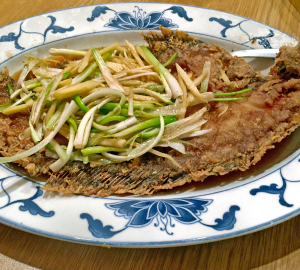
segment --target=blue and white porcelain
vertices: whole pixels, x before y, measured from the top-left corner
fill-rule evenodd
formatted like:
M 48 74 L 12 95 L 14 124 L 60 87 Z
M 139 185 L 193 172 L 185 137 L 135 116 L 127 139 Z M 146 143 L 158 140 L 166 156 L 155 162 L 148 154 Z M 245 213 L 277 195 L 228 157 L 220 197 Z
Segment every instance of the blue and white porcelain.
M 195 244 L 224 239 L 260 230 L 291 218 L 300 212 L 300 174 L 299 130 L 290 137 L 259 164 L 251 168 L 249 173 L 231 173 L 224 179 L 209 178 L 204 181 L 208 184 L 195 184 L 163 193 L 158 193 L 151 196 L 111 196 L 107 198 L 99 198 L 74 195 L 67 195 L 42 191 L 43 181 L 27 177 L 18 169 L 0 165 L 0 221 L 11 226 L 34 233 L 55 238 L 83 243 L 114 246 L 159 247 Z M 21 63 L 25 58 L 24 54 L 47 56 L 49 48 L 88 48 L 94 46 L 105 46 L 117 41 L 124 44 L 125 38 L 135 44 L 144 44 L 141 33 L 150 30 L 155 30 L 160 25 L 185 31 L 195 36 L 204 42 L 212 42 L 231 50 L 259 48 L 278 48 L 282 45 L 296 45 L 297 39 L 269 26 L 235 15 L 213 10 L 196 7 L 171 4 L 147 3 L 119 3 L 79 7 L 51 12 L 22 20 L 0 28 L 0 68 L 7 66 L 12 74 L 21 69 Z M 270 60 L 259 60 L 252 62 L 262 70 L 269 68 Z

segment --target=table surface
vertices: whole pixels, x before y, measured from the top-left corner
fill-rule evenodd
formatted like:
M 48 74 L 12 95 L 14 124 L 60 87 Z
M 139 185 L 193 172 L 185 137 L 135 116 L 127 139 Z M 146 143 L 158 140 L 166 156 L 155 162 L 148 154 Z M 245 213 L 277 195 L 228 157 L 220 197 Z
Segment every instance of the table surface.
M 106 248 L 66 242 L 50 239 L 25 232 L 0 224 L 0 269 L 73 269 L 217 269 L 300 269 L 300 239 L 299 235 L 300 221 L 300 215 L 290 220 L 266 230 L 228 240 L 193 246 L 158 249 L 136 249 Z M 200 6 L 237 14 L 265 23 L 289 34 L 300 40 L 300 0 L 295 0 L 228 0 L 224 1 L 218 0 L 191 0 L 187 2 L 183 0 L 177 0 L 167 1 L 161 0 L 158 2 L 185 4 Z M 49 1 L 43 0 L 1 0 L 1 7 L 0 26 L 34 15 L 55 10 L 76 6 L 105 3 L 109 1 L 93 0 L 53 0 Z M 110 2 L 127 2 L 126 0 Z

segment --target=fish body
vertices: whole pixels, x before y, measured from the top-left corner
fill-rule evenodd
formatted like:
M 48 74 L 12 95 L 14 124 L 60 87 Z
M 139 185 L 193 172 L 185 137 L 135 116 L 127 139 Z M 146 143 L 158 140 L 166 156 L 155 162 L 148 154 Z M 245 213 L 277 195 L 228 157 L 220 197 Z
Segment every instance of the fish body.
M 192 73 L 192 79 L 197 78 L 202 72 L 205 61 L 211 61 L 210 78 L 207 91 L 215 93 L 227 93 L 247 88 L 254 89 L 239 96 L 247 98 L 239 101 L 221 102 L 215 101 L 204 104 L 200 104 L 189 108 L 187 114 L 191 114 L 204 107 L 208 109 L 204 115 L 205 123 L 202 129 L 210 129 L 209 133 L 189 139 L 189 143 L 186 147 L 186 154 L 182 154 L 173 149 L 165 148 L 158 149 L 170 155 L 181 165 L 176 166 L 168 159 L 148 153 L 136 159 L 126 162 L 104 165 L 93 163 L 86 165 L 78 161 L 70 162 L 57 172 L 53 174 L 49 169 L 49 165 L 55 161 L 39 153 L 35 154 L 23 160 L 17 162 L 33 175 L 44 174 L 49 176 L 43 189 L 67 193 L 72 193 L 97 196 L 108 196 L 112 194 L 149 194 L 164 189 L 170 189 L 194 181 L 202 181 L 213 175 L 223 175 L 237 170 L 244 171 L 259 161 L 268 149 L 274 148 L 274 144 L 280 141 L 296 129 L 300 124 L 300 43 L 295 47 L 282 47 L 268 76 L 256 72 L 241 58 L 231 56 L 225 49 L 215 45 L 208 45 L 201 43 L 196 39 L 183 32 L 161 28 L 162 33 L 150 32 L 144 36 L 149 45 L 149 48 L 162 64 L 177 52 L 178 56 L 174 62 L 167 67 L 176 78 L 176 62 L 188 73 Z M 11 116 L 0 115 L 0 153 L 6 157 L 33 147 L 30 137 L 22 140 L 17 136 L 27 128 L 28 113 L 24 113 Z M 11 81 L 7 71 L 2 71 L 0 97 L 4 96 L 7 91 L 6 82 Z M 230 81 L 226 83 L 221 77 L 224 72 Z

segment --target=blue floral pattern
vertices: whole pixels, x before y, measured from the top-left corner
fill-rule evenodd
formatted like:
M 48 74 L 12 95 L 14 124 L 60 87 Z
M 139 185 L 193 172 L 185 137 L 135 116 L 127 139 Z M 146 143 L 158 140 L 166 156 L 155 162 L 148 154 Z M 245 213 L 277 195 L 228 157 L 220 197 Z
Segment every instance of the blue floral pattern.
M 5 189 L 3 185 L 4 181 L 16 176 L 17 175 L 14 175 L 6 177 L 0 179 L 1 188 L 6 195 L 7 197 L 7 203 L 4 205 L 0 207 L 0 209 L 6 208 L 7 207 L 13 204 L 21 203 L 22 204 L 19 208 L 19 210 L 24 212 L 27 211 L 32 215 L 39 215 L 43 217 L 51 217 L 55 214 L 54 211 L 45 212 L 34 200 L 43 195 L 43 191 L 42 190 L 41 191 L 39 186 L 36 186 L 37 191 L 34 195 L 27 199 L 22 199 L 13 201 L 12 202 L 9 194 Z
M 124 218 L 129 220 L 123 229 L 114 232 L 112 225 L 103 226 L 103 223 L 99 220 L 93 219 L 91 215 L 83 212 L 79 217 L 88 221 L 88 227 L 93 236 L 100 238 L 108 238 L 129 228 L 140 228 L 145 227 L 153 223 L 155 227 L 160 227 L 160 231 L 165 231 L 168 235 L 173 235 L 173 232 L 170 232 L 170 228 L 175 227 L 173 221 L 184 224 L 190 224 L 199 223 L 203 225 L 219 231 L 226 230 L 232 230 L 236 221 L 235 212 L 241 209 L 235 205 L 230 207 L 229 211 L 224 214 L 222 219 L 216 219 L 213 225 L 203 223 L 200 217 L 201 214 L 207 212 L 207 206 L 213 202 L 211 200 L 196 198 L 185 198 L 181 199 L 146 200 L 126 200 L 114 203 L 105 204 L 107 208 L 114 210 L 115 216 Z
M 161 12 L 157 11 L 155 12 L 147 13 L 137 6 L 135 6 L 136 10 L 134 10 L 132 14 L 128 12 L 118 12 L 105 6 L 97 6 L 92 12 L 92 16 L 89 18 L 87 18 L 87 21 L 91 22 L 101 15 L 107 13 L 107 11 L 111 11 L 115 13 L 115 17 L 109 20 L 109 23 L 105 24 L 105 27 L 124 30 L 141 30 L 145 29 L 149 30 L 152 29 L 156 29 L 161 26 L 172 28 L 178 28 L 178 25 L 173 23 L 172 20 L 164 17 L 165 12 L 169 11 L 190 22 L 194 20 L 186 15 L 188 14 L 183 7 L 177 6 L 173 6 Z
M 265 36 L 261 36 L 251 37 L 250 36 L 242 27 L 242 23 L 249 21 L 250 20 L 243 20 L 238 23 L 233 25 L 231 20 L 226 20 L 222 18 L 211 17 L 209 20 L 211 22 L 215 21 L 224 26 L 224 28 L 220 33 L 225 39 L 226 35 L 226 31 L 229 29 L 237 27 L 248 37 L 248 41 L 241 43 L 242 45 L 253 41 L 254 40 L 258 40 L 258 43 L 267 49 L 271 49 L 272 47 L 269 42 L 268 39 L 274 36 L 274 31 L 270 29 L 269 32 L 269 34 Z
M 254 196 L 258 193 L 266 193 L 276 195 L 276 194 L 279 195 L 279 203 L 283 206 L 288 207 L 292 207 L 293 205 L 294 204 L 290 204 L 285 200 L 284 196 L 285 190 L 286 192 L 287 184 L 288 182 L 292 182 L 295 183 L 300 182 L 300 180 L 289 180 L 284 177 L 282 173 L 282 169 L 279 170 L 281 178 L 281 179 L 283 183 L 281 187 L 278 187 L 278 185 L 274 183 L 273 183 L 269 185 L 262 185 L 258 188 L 257 188 L 250 190 L 250 194 Z M 300 159 L 297 161 L 300 162 Z
M 142 198 L 124 197 L 98 198 L 43 192 L 37 182 L 26 182 L 8 168 L 0 166 L 0 221 L 25 230 L 61 239 L 94 244 L 106 244 L 114 246 L 160 246 L 199 243 L 235 236 L 266 227 L 299 213 L 299 200 L 295 199 L 299 190 L 300 180 L 289 180 L 300 174 L 299 164 L 289 157 L 280 168 L 272 169 L 269 176 L 251 179 L 246 183 L 220 187 L 215 190 L 186 193 L 186 198 L 179 198 L 183 195 L 174 195 L 159 199 L 155 196 Z M 235 15 L 195 7 L 170 4 L 129 3 L 125 4 L 112 4 L 98 5 L 69 9 L 36 16 L 0 28 L 1 62 L 10 68 L 11 64 L 7 59 L 7 52 L 11 51 L 14 56 L 21 55 L 26 51 L 43 44 L 59 41 L 60 46 L 74 46 L 80 36 L 87 36 L 91 40 L 95 33 L 131 30 L 148 30 L 157 29 L 160 25 L 172 28 L 179 28 L 204 37 L 218 39 L 225 44 L 234 43 L 251 46 L 255 38 L 263 48 L 272 48 L 271 44 L 296 43 L 293 38 L 272 28 Z M 287 167 L 288 162 L 295 164 L 296 172 L 282 173 L 281 168 Z M 269 211 L 268 220 L 261 218 L 265 211 Z M 285 217 L 278 209 L 287 211 Z M 231 31 L 236 31 L 239 35 L 231 35 Z M 135 238 L 135 234 L 143 236 L 139 239 Z M 62 222 L 67 230 L 59 226 Z M 271 196 L 275 201 L 267 201 Z M 246 211 L 250 208 L 256 211 Z M 137 34 L 128 32 L 133 36 Z M 206 22 L 200 20 L 206 18 Z
M 47 16 L 51 21 L 50 25 L 47 27 L 43 33 L 37 32 L 30 32 L 23 30 L 22 26 L 25 21 L 26 20 L 22 21 L 19 27 L 19 32 L 16 36 L 16 34 L 11 32 L 6 35 L 1 36 L 0 39 L 0 43 L 3 42 L 14 42 L 14 45 L 16 49 L 20 50 L 24 50 L 25 48 L 21 46 L 20 46 L 19 42 L 20 36 L 21 38 L 22 33 L 33 34 L 37 34 L 43 36 L 43 43 L 44 45 L 46 40 L 47 34 L 50 30 L 53 34 L 70 32 L 74 30 L 73 26 L 66 28 L 59 26 L 55 25 L 57 19 L 53 16 L 49 15 L 50 16 Z

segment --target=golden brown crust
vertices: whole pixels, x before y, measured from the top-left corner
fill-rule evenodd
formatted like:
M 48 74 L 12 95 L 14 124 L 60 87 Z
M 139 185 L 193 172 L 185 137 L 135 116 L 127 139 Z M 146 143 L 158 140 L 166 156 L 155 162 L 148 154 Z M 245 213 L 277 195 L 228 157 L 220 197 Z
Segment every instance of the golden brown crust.
M 266 78 L 258 74 L 242 59 L 234 58 L 224 49 L 215 45 L 200 44 L 195 38 L 189 36 L 185 33 L 162 28 L 162 34 L 151 32 L 145 36 L 152 50 L 162 63 L 177 51 L 180 55 L 175 61 L 189 72 L 193 72 L 193 77 L 200 75 L 205 61 L 211 61 L 211 78 L 209 84 L 209 91 L 217 92 L 229 92 L 234 90 L 233 85 L 227 85 L 221 78 L 221 70 L 225 71 L 228 77 L 240 89 L 247 87 L 252 87 L 253 91 L 241 95 L 249 99 L 243 101 L 229 102 L 227 112 L 221 116 L 219 116 L 224 109 L 222 103 L 212 102 L 207 105 L 208 113 L 204 115 L 207 121 L 204 128 L 211 129 L 210 133 L 197 138 L 191 139 L 191 143 L 198 147 L 186 146 L 186 155 L 180 154 L 174 150 L 167 149 L 163 150 L 172 156 L 183 168 L 176 168 L 169 160 L 149 154 L 129 162 L 104 166 L 97 166 L 97 164 L 85 165 L 80 162 L 74 162 L 66 165 L 58 173 L 52 174 L 47 171 L 47 164 L 52 161 L 44 158 L 42 154 L 38 154 L 29 158 L 29 163 L 23 165 L 32 173 L 43 172 L 51 175 L 43 189 L 67 193 L 73 193 L 97 196 L 105 196 L 128 193 L 137 194 L 151 194 L 157 190 L 173 188 L 194 181 L 202 181 L 210 175 L 223 175 L 236 170 L 244 171 L 258 162 L 267 150 L 274 147 L 274 143 L 279 142 L 297 128 L 300 123 L 300 79 L 298 75 L 286 76 L 279 76 L 275 66 L 272 70 L 272 74 Z M 284 48 L 279 56 L 287 65 L 290 70 L 297 69 L 297 60 L 289 59 L 296 56 L 291 48 Z M 0 147 L 7 152 L 14 149 L 8 142 L 11 138 L 6 127 L 7 132 L 2 132 L 3 139 Z M 12 124 L 1 115 L 1 119 L 8 127 Z M 174 63 L 168 66 L 176 76 Z M 199 109 L 201 106 L 189 108 L 189 113 Z M 287 54 L 285 50 L 291 50 Z

